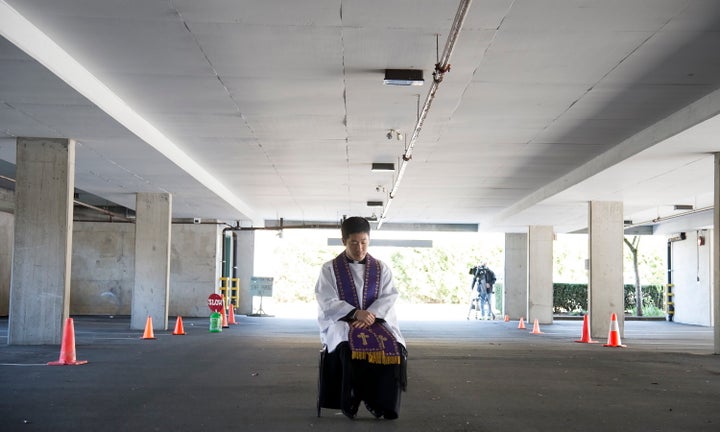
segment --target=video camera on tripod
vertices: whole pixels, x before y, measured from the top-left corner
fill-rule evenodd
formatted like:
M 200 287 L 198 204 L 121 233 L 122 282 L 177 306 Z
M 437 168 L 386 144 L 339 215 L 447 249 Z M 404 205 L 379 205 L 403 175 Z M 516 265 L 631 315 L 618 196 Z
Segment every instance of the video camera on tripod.
M 494 272 L 487 267 L 484 263 L 470 268 L 469 274 L 473 275 L 473 281 L 470 289 L 476 288 L 477 294 L 472 297 L 467 318 L 470 319 L 471 310 L 475 310 L 475 318 L 478 319 L 478 311 L 481 315 L 481 319 L 495 319 L 495 315 L 490 301 L 493 293 L 493 285 L 496 280 Z M 485 312 L 485 306 L 487 306 L 487 316 Z
M 482 287 L 481 283 L 484 279 L 486 285 L 485 288 L 487 293 L 492 293 L 493 288 L 492 287 L 496 280 L 494 273 L 484 264 L 479 264 L 481 265 L 470 267 L 469 274 L 474 275 L 473 286 L 477 280 L 477 290 L 480 291 Z

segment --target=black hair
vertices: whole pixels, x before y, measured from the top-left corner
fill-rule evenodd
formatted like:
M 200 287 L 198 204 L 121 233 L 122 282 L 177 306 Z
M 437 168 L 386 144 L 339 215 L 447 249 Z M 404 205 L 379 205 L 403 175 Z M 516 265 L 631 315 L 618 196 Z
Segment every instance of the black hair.
M 362 217 L 355 216 L 347 218 L 343 221 L 341 226 L 342 240 L 348 239 L 351 234 L 362 233 L 370 234 L 370 225 L 368 221 Z

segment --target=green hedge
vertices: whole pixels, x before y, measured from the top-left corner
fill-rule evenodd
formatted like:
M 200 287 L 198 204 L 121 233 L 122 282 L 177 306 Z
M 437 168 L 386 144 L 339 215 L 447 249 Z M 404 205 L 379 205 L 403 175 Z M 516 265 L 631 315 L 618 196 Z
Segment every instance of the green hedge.
M 583 313 L 587 311 L 587 284 L 576 284 L 554 283 L 553 308 L 553 313 Z M 664 304 L 664 286 L 660 285 L 642 285 L 643 299 L 643 308 L 649 307 L 658 309 L 662 309 Z M 636 303 L 635 290 L 635 286 L 627 284 L 624 287 L 624 294 L 625 310 L 634 314 Z

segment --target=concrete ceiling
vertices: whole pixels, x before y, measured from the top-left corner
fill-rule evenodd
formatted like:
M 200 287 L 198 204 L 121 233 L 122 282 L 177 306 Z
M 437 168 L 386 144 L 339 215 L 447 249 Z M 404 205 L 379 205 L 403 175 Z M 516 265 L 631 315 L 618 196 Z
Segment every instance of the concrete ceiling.
M 625 218 L 643 222 L 672 215 L 675 203 L 702 208 L 713 206 L 713 153 L 719 151 L 720 73 L 720 3 L 715 0 L 489 0 L 472 2 L 450 60 L 452 67 L 441 82 L 399 183 L 396 174 L 371 172 L 373 162 L 401 163 L 408 142 L 385 137 L 390 129 L 400 130 L 408 139 L 416 125 L 418 108 L 428 96 L 433 71 L 458 11 L 458 1 L 416 0 L 261 0 L 0 0 L 0 158 L 10 167 L 14 166 L 16 136 L 70 137 L 77 141 L 76 188 L 133 209 L 136 192 L 171 192 L 174 218 L 200 217 L 257 226 L 274 221 L 336 222 L 344 215 L 385 216 L 384 223 L 478 224 L 480 231 L 521 231 L 531 224 L 553 225 L 559 233 L 586 228 L 588 200 L 624 201 Z M 419 87 L 383 86 L 384 69 L 423 69 L 426 85 Z M 389 207 L 367 207 L 367 200 L 388 203 L 393 186 L 398 186 Z

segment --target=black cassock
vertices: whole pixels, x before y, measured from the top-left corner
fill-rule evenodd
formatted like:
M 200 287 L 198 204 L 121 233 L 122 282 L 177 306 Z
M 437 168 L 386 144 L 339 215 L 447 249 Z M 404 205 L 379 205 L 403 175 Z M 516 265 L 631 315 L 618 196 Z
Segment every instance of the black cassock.
M 354 416 L 361 401 L 364 401 L 371 413 L 377 417 L 383 416 L 389 419 L 397 418 L 400 406 L 401 394 L 406 388 L 407 378 L 407 351 L 400 343 L 401 360 L 400 364 L 390 365 L 372 364 L 364 360 L 353 360 L 348 342 L 343 342 L 330 354 L 325 348 L 320 354 L 317 410 L 318 418 L 321 412 L 321 408 L 340 409 L 348 416 Z

